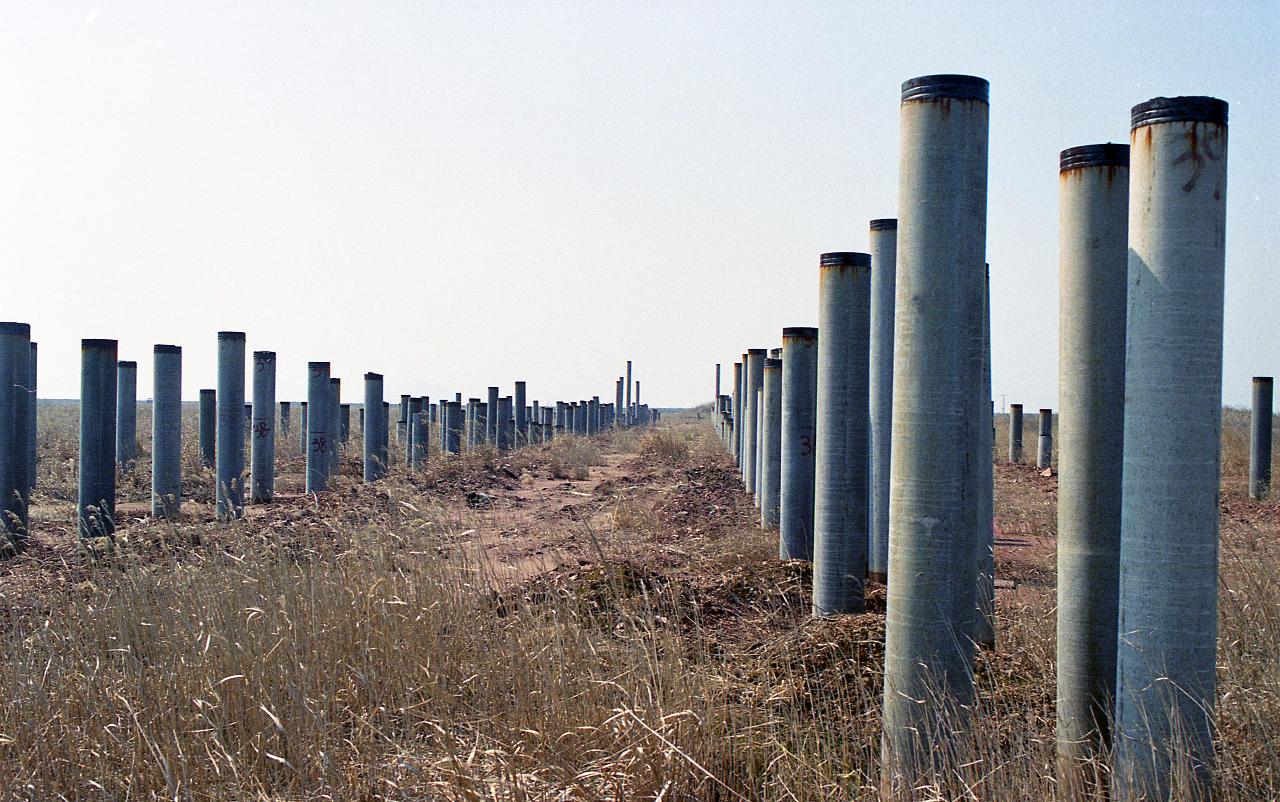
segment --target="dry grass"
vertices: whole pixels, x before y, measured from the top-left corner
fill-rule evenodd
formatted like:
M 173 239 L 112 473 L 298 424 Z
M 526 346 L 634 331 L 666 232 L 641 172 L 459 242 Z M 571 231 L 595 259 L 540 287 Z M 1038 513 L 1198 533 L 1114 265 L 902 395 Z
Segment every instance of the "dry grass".
M 415 478 L 399 472 L 376 490 L 343 483 L 338 493 L 277 518 L 222 526 L 197 520 L 129 528 L 112 560 L 47 567 L 67 580 L 22 593 L 12 571 L 36 569 L 29 553 L 0 570 L 6 596 L 0 717 L 0 787 L 8 798 L 177 799 L 597 799 L 816 800 L 877 798 L 884 596 L 873 596 L 869 614 L 810 621 L 807 565 L 777 562 L 775 540 L 750 526 L 753 514 L 704 422 L 674 419 L 657 432 L 561 441 L 497 459 L 490 453 L 440 461 Z M 999 599 L 1000 647 L 982 656 L 973 725 L 946 756 L 942 771 L 903 796 L 924 799 L 1047 799 L 1053 797 L 1053 591 L 1050 553 L 1040 576 L 1034 563 L 1009 564 L 1025 582 Z M 1271 799 L 1280 796 L 1280 552 L 1273 504 L 1253 504 L 1233 489 L 1224 494 L 1218 799 Z M 628 485 L 608 492 L 610 536 L 597 538 L 598 558 L 511 586 L 490 566 L 450 547 L 466 523 L 440 499 L 438 487 L 465 488 L 502 469 L 563 471 L 602 464 L 605 451 L 638 455 Z M 1020 526 L 1043 536 L 1055 494 L 1025 477 L 1035 470 L 1010 466 L 998 484 L 1005 512 L 1024 511 Z M 46 449 L 49 495 L 66 494 Z M 1240 465 L 1229 425 L 1223 466 Z

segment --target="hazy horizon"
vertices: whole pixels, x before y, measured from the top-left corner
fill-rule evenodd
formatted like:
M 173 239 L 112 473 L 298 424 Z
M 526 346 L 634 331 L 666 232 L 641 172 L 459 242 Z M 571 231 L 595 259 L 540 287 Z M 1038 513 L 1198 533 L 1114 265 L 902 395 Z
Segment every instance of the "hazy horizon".
M 278 399 L 304 399 L 307 360 L 330 360 L 347 400 L 360 400 L 364 371 L 384 373 L 387 396 L 477 394 L 525 379 L 531 401 L 611 395 L 630 358 L 647 404 L 682 408 L 711 400 L 714 363 L 723 364 L 727 393 L 732 361 L 748 347 L 776 347 L 783 326 L 816 325 L 818 253 L 867 249 L 867 220 L 896 216 L 898 97 L 902 80 L 939 71 L 978 74 L 991 82 L 988 250 L 992 280 L 994 401 L 1057 408 L 1057 153 L 1070 145 L 1127 140 L 1130 106 L 1159 95 L 1209 94 L 1230 102 L 1224 403 L 1248 405 L 1251 375 L 1280 375 L 1270 266 L 1280 260 L 1280 108 L 1275 99 L 1280 5 L 1085 3 L 1062 9 L 1007 3 L 957 9 L 947 4 L 743 4 L 604 6 L 571 3 L 380 5 L 269 3 L 205 7 L 144 1 L 120 9 L 94 3 L 35 4 L 0 8 L 0 96 L 10 119 L 0 134 L 9 167 L 0 186 L 0 234 L 10 290 L 0 301 L 0 319 L 29 322 L 39 347 L 42 397 L 78 397 L 80 338 L 120 339 L 120 358 L 139 362 L 138 398 L 150 396 L 152 344 L 184 346 L 184 399 L 215 383 L 217 331 L 246 330 L 248 349 L 278 352 Z

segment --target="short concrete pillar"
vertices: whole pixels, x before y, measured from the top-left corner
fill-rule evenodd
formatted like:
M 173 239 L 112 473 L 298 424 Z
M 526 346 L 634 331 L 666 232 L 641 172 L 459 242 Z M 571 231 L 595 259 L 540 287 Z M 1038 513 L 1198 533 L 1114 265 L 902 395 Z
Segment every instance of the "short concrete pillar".
M 477 403 L 475 416 L 476 422 L 476 434 L 477 444 L 481 446 L 485 445 L 491 442 L 489 439 L 489 419 L 497 415 L 491 416 L 489 413 L 489 405 L 487 401 L 482 401 Z
M 116 411 L 117 416 L 116 435 L 116 463 L 123 471 L 131 470 L 137 458 L 137 433 L 136 429 L 137 409 L 137 363 L 133 361 L 117 361 L 117 388 Z
M 383 378 L 381 374 L 369 372 L 364 374 L 364 402 L 365 424 L 363 428 L 363 478 L 365 482 L 373 482 L 385 477 L 387 467 L 381 453 L 382 447 L 385 440 L 381 427 L 381 417 L 384 406 L 383 393 Z
M 814 540 L 813 551 L 813 614 L 821 616 L 865 610 L 864 583 L 867 567 L 869 515 L 869 351 L 872 258 L 866 253 L 836 252 L 821 255 L 819 282 L 819 330 L 817 378 Z
M 340 378 L 330 376 L 329 382 L 330 391 L 326 403 L 330 421 L 328 428 L 329 449 L 327 463 L 329 476 L 340 475 L 342 451 L 340 408 L 341 386 Z
M 779 543 L 780 559 L 812 560 L 813 553 L 817 383 L 819 329 L 807 327 L 793 327 L 783 329 L 782 406 Z M 735 362 L 734 377 L 737 382 L 740 365 Z
M 29 324 L 13 322 L 0 323 L 0 532 L 6 533 L 11 544 L 18 548 L 26 541 L 28 534 L 28 505 L 32 481 L 30 473 L 28 432 L 30 424 L 30 407 L 33 401 L 27 387 L 30 375 L 31 344 Z M 114 482 L 114 465 L 111 465 L 112 477 Z
M 1009 462 L 1016 464 L 1021 462 L 1023 457 L 1023 404 L 1009 404 L 1009 439 L 1008 456 Z
M 351 427 L 351 404 L 342 402 L 339 406 L 340 442 L 344 448 L 350 439 Z
M 500 394 L 500 387 L 491 386 L 487 388 L 486 413 L 486 441 L 494 445 L 498 445 L 498 435 L 500 416 L 499 404 Z
M 891 451 L 896 259 L 898 220 L 885 218 L 869 221 L 869 236 L 871 263 L 870 381 L 869 395 L 870 411 L 870 484 L 871 530 L 868 551 L 868 579 L 884 584 L 888 578 L 890 462 Z
M 84 339 L 81 351 L 80 432 L 77 528 L 79 536 L 86 539 L 113 535 L 115 530 L 115 498 L 116 494 L 115 435 L 116 420 L 117 340 Z
M 447 453 L 456 455 L 461 452 L 463 429 L 463 413 L 461 403 L 454 401 L 445 403 L 446 431 L 443 450 Z
M 929 774 L 950 751 L 944 744 L 957 722 L 939 713 L 938 694 L 949 704 L 967 705 L 973 700 L 973 644 L 966 636 L 973 617 L 976 590 L 975 537 L 978 530 L 979 427 L 990 427 L 989 406 L 981 399 L 981 319 L 987 219 L 988 82 L 971 76 L 933 75 L 905 81 L 900 105 L 899 216 L 895 273 L 896 295 L 890 483 L 891 489 L 882 758 L 886 786 Z M 830 332 L 821 323 L 823 348 Z M 819 406 L 820 444 L 824 414 Z
M 429 413 L 420 411 L 410 413 L 409 460 L 409 468 L 414 471 L 420 471 L 426 462 L 429 445 Z
M 414 453 L 415 446 L 413 416 L 423 411 L 423 398 L 411 396 L 408 400 L 408 407 L 407 411 L 409 424 L 402 451 L 402 456 L 406 466 L 412 468 L 417 466 Z
M 1207 799 L 1212 778 L 1219 582 L 1219 502 L 1227 138 L 1227 103 L 1210 97 L 1155 98 L 1132 109 L 1128 271 L 1128 305 L 1117 685 L 1113 769 L 1119 797 L 1170 798 L 1170 766 L 1177 760 L 1182 796 Z
M 499 397 L 497 410 L 495 431 L 497 438 L 496 446 L 501 453 L 509 452 L 513 444 L 513 405 L 511 396 Z
M 275 397 L 276 373 L 276 353 L 269 351 L 254 351 L 252 380 L 253 416 L 250 433 L 251 502 L 262 503 L 271 501 L 274 495 L 276 402 Z
M 202 467 L 209 469 L 214 468 L 216 461 L 216 426 L 217 420 L 216 389 L 200 389 L 199 394 L 198 425 L 198 434 L 200 458 Z
M 1069 788 L 1079 781 L 1081 771 L 1092 771 L 1094 764 L 1081 765 L 1106 754 L 1113 712 L 1118 609 L 1121 496 L 1122 487 L 1124 391 L 1128 249 L 1129 147 L 1118 143 L 1074 147 L 1060 153 L 1059 300 L 1059 463 L 1057 534 L 1058 601 L 1057 610 L 1057 752 L 1060 763 L 1060 787 Z
M 1251 447 L 1250 454 L 1249 494 L 1252 499 L 1261 500 L 1268 496 L 1271 479 L 1273 404 L 1273 377 L 1253 377 L 1252 384 Z
M 179 515 L 182 497 L 181 486 L 182 403 L 181 399 L 182 355 L 180 346 L 156 344 L 153 349 L 152 481 L 151 513 L 155 517 L 173 518 Z
M 1037 467 L 1042 469 L 1051 468 L 1053 445 L 1052 424 L 1053 414 L 1051 409 L 1040 409 L 1038 416 L 1038 436 Z
M 285 401 L 279 401 L 279 435 L 281 438 L 288 437 L 292 431 L 291 426 L 291 402 Z
M 331 452 L 333 447 L 331 428 L 333 424 L 333 417 L 329 412 L 332 390 L 330 383 L 330 362 L 308 362 L 308 443 L 306 455 L 306 473 L 305 492 L 309 494 L 326 491 L 330 469 Z
M 299 428 L 299 449 L 304 459 L 309 449 L 309 423 L 308 402 L 302 400 L 299 404 L 300 409 Z
M 470 452 L 475 450 L 478 446 L 477 429 L 479 425 L 477 421 L 479 398 L 469 398 L 467 403 L 466 422 L 466 449 Z
M 244 499 L 245 449 L 245 420 L 244 416 L 246 360 L 245 355 L 246 341 L 244 332 L 218 332 L 218 358 L 216 494 L 216 515 L 223 520 L 236 519 L 243 516 Z
M 761 450 L 761 465 L 760 524 L 763 529 L 769 530 L 779 528 L 782 455 L 781 451 L 783 363 L 782 359 L 767 359 L 764 368 L 762 396 L 763 400 Z

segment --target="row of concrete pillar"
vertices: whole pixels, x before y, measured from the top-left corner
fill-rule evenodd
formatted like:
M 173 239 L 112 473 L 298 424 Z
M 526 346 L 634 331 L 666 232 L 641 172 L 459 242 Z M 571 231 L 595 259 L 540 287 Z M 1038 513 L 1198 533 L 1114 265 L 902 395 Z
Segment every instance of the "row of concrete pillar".
M 883 755 L 889 778 L 934 766 L 937 711 L 921 699 L 968 705 L 973 700 L 974 646 L 994 642 L 992 439 L 989 289 L 985 258 L 988 105 L 986 80 L 945 74 L 907 81 L 901 97 L 900 219 L 871 221 L 869 253 L 824 253 L 819 268 L 819 329 L 785 329 L 780 363 L 752 348 L 734 365 L 732 393 L 716 396 L 717 426 L 767 527 L 778 524 L 781 556 L 814 561 L 814 614 L 861 610 L 864 576 L 888 582 Z M 1226 104 L 1213 98 L 1157 98 L 1132 109 L 1131 145 L 1094 145 L 1064 150 L 1060 158 L 1061 264 L 1058 694 L 1059 755 L 1064 773 L 1113 747 L 1115 787 L 1166 795 L 1175 757 L 1182 754 L 1202 789 L 1211 781 L 1216 613 Z M 1265 492 L 1270 462 L 1270 384 L 1256 382 L 1251 492 Z M 1053 412 L 1044 408 L 1040 416 L 1038 465 L 1048 468 L 1053 446 Z M 1015 404 L 1010 414 L 1010 460 L 1021 461 L 1022 407 Z

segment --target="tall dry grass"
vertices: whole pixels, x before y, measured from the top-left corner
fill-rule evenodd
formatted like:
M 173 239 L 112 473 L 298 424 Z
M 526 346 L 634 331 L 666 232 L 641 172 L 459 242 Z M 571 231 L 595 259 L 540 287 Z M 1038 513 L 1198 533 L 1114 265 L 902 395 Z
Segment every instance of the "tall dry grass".
M 463 523 L 422 496 L 407 478 L 397 475 L 378 492 L 388 499 L 357 515 L 316 507 L 328 533 L 321 542 L 298 541 L 282 530 L 179 522 L 177 536 L 151 543 L 139 532 L 112 559 L 79 567 L 61 587 L 5 599 L 0 695 L 0 786 L 8 797 L 24 799 L 593 799 L 817 800 L 877 798 L 883 620 L 877 613 L 810 622 L 803 567 L 772 560 L 774 538 L 744 525 L 707 547 L 715 567 L 703 580 L 646 567 L 635 544 L 664 523 L 648 515 L 616 516 L 613 541 L 602 539 L 599 564 L 558 585 L 501 588 L 495 568 L 441 548 Z M 1027 800 L 1053 798 L 1053 588 L 1030 586 L 1000 600 L 998 650 L 981 656 L 972 725 L 943 756 L 939 773 L 919 779 L 903 798 Z M 1280 797 L 1280 551 L 1272 517 L 1252 514 L 1224 524 L 1217 798 L 1229 801 Z M 717 448 L 706 425 L 675 420 L 655 434 L 628 433 L 671 467 L 701 467 Z

